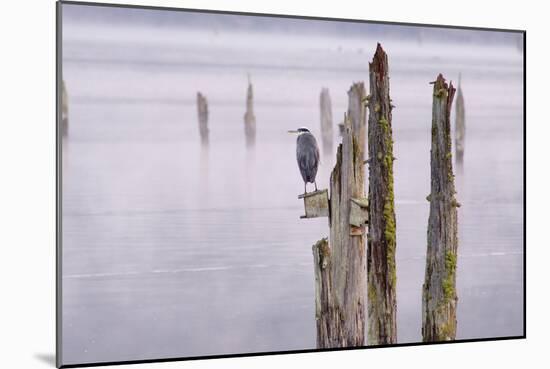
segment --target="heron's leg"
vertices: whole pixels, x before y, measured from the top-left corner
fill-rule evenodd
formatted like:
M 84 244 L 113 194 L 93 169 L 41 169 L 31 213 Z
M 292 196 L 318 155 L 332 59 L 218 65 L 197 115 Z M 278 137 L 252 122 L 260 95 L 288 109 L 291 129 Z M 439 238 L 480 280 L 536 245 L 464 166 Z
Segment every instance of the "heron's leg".
M 315 191 L 318 191 L 316 183 L 316 181 L 314 182 L 315 186 Z
M 304 194 L 308 193 L 307 192 L 307 186 L 306 188 L 307 182 L 304 182 Z

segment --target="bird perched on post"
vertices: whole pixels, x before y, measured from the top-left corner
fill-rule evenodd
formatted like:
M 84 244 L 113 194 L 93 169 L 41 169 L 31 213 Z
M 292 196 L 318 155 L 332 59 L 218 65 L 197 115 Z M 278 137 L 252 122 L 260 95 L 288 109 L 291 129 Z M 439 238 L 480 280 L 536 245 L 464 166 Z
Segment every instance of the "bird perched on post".
M 319 150 L 316 139 L 310 131 L 306 127 L 302 127 L 295 130 L 291 130 L 287 132 L 291 133 L 298 134 L 296 152 L 297 161 L 300 172 L 304 182 L 304 194 L 307 193 L 307 182 L 315 184 L 315 191 L 317 191 L 316 178 L 319 162 Z

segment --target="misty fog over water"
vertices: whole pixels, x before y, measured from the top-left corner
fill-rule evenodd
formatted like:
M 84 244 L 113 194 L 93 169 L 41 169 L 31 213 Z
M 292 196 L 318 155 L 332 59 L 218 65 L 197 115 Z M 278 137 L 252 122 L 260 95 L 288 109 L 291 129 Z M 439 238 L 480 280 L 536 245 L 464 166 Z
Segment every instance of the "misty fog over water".
M 311 245 L 329 233 L 327 218 L 302 220 L 303 204 L 296 196 L 304 191 L 295 156 L 295 138 L 286 131 L 306 125 L 320 141 L 319 95 L 322 87 L 330 88 L 334 121 L 334 150 L 322 153 L 317 185 L 327 189 L 339 139 L 336 124 L 342 121 L 347 107 L 347 91 L 353 82 L 365 80 L 368 89 L 368 64 L 379 41 L 389 55 L 391 96 L 393 100 L 394 168 L 397 232 L 397 322 L 399 343 L 421 341 L 421 290 L 424 276 L 430 184 L 430 144 L 432 84 L 439 72 L 456 86 L 460 72 L 466 107 L 466 136 L 464 165 L 455 167 L 459 219 L 457 339 L 522 335 L 523 329 L 523 52 L 519 34 L 318 21 L 124 9 L 63 5 L 63 75 L 69 98 L 69 135 L 62 140 L 62 335 L 63 364 L 306 349 L 315 348 L 314 278 Z M 257 132 L 256 147 L 246 149 L 243 122 L 248 73 L 253 84 Z M 210 147 L 201 149 L 195 95 L 199 91 L 209 99 Z

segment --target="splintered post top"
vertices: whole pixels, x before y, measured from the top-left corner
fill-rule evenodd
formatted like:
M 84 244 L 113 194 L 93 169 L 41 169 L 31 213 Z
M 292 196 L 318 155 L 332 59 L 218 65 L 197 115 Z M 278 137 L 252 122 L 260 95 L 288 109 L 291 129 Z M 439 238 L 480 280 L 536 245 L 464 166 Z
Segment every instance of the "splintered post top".
M 387 55 L 383 49 L 380 43 L 377 43 L 377 47 L 371 63 L 369 63 L 369 70 L 377 74 L 378 78 L 381 78 L 389 72 L 386 69 L 388 64 Z

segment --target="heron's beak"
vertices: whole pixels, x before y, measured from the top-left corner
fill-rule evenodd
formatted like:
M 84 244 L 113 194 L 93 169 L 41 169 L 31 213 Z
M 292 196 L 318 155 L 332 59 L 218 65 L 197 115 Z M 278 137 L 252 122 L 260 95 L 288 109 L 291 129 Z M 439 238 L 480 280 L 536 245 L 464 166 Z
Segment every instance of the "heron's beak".
M 289 130 L 288 133 L 292 134 L 296 134 L 299 132 L 296 130 Z

